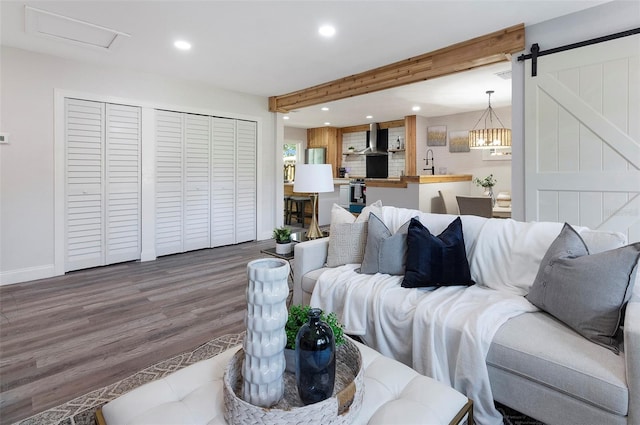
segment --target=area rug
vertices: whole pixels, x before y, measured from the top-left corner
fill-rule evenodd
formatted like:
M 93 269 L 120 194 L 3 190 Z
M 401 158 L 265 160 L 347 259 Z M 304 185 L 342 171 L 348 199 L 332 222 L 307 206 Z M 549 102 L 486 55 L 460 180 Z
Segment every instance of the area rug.
M 244 333 L 218 337 L 190 351 L 160 362 L 115 383 L 76 398 L 59 406 L 50 409 L 18 422 L 13 425 L 96 425 L 95 416 L 96 409 L 127 392 L 144 384 L 164 377 L 178 370 L 202 360 L 210 358 L 232 347 L 242 343 Z M 505 406 L 497 405 L 498 410 L 504 415 L 504 425 L 544 425 L 539 422 Z
M 53 408 L 16 423 L 15 425 L 96 425 L 95 412 L 97 408 L 133 389 L 144 384 L 164 377 L 178 370 L 202 360 L 210 358 L 242 342 L 244 334 L 233 334 L 216 338 L 190 351 L 160 362 L 134 374 L 120 381 L 76 398 L 59 406 Z

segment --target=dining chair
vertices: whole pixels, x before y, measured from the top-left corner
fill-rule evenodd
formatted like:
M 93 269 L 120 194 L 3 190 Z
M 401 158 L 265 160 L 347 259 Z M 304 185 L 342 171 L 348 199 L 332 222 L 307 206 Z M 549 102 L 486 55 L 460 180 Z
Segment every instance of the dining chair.
M 460 215 L 473 215 L 490 218 L 492 217 L 492 201 L 491 197 L 485 196 L 462 196 L 458 195 L 456 197 Z
M 444 207 L 444 213 L 446 214 L 459 215 L 459 210 L 457 201 L 455 196 L 452 191 L 444 190 L 439 190 L 438 192 Z

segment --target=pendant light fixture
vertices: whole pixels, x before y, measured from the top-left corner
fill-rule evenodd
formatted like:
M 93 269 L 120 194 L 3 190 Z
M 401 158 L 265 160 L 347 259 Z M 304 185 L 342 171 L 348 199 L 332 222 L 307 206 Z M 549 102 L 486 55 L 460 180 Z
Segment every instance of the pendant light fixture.
M 488 107 L 482 114 L 472 130 L 469 131 L 469 147 L 473 149 L 491 149 L 511 146 L 511 130 L 504 126 L 494 111 L 491 105 L 491 95 L 495 92 L 492 90 L 486 91 L 489 97 Z M 500 125 L 500 127 L 494 127 L 493 118 L 495 118 Z M 483 119 L 484 119 L 484 128 L 476 128 Z

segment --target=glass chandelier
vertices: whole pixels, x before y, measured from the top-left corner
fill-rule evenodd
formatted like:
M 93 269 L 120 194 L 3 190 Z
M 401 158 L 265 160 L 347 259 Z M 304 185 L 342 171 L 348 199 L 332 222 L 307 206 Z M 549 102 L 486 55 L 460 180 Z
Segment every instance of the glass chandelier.
M 473 149 L 491 149 L 511 146 L 511 130 L 505 127 L 495 113 L 491 105 L 491 95 L 494 91 L 490 90 L 485 92 L 489 95 L 488 107 L 482 114 L 472 130 L 469 131 L 469 147 Z M 494 127 L 493 120 L 494 116 L 501 127 Z M 484 128 L 476 128 L 484 118 Z

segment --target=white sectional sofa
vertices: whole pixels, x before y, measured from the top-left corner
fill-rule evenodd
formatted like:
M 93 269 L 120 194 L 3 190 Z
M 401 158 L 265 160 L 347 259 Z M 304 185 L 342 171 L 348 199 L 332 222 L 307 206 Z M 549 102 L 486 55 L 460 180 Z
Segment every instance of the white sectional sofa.
M 618 353 L 586 338 L 556 318 L 525 301 L 549 247 L 563 229 L 562 223 L 523 223 L 511 220 L 461 216 L 466 254 L 472 279 L 477 283 L 468 289 L 509 293 L 517 298 L 527 312 L 513 312 L 494 332 L 484 359 L 493 399 L 547 424 L 640 424 L 640 287 L 638 283 L 637 260 L 627 288 L 632 291 L 620 329 L 623 334 L 623 342 Z M 416 300 L 428 294 L 438 293 L 442 289 L 401 288 L 403 277 L 377 274 L 364 275 L 356 273 L 357 265 L 351 264 L 327 267 L 327 257 L 330 241 L 337 242 L 331 237 L 300 243 L 295 246 L 293 304 L 309 304 L 313 298 L 314 306 L 333 310 L 346 322 L 347 332 L 358 334 L 365 343 L 383 354 L 392 357 L 427 375 L 422 357 L 428 357 L 433 347 L 426 346 L 421 327 L 424 313 Z M 385 206 L 373 211 L 393 234 L 414 216 L 435 236 L 444 230 L 457 216 L 424 213 L 417 211 Z M 576 228 L 592 255 L 621 247 L 627 243 L 622 234 Z M 464 386 L 452 381 L 451 385 L 465 394 Z M 365 290 L 368 281 L 373 287 L 385 289 Z M 345 232 L 337 227 L 331 230 Z M 452 328 L 450 334 L 460 330 Z M 484 420 L 476 415 L 480 424 Z

